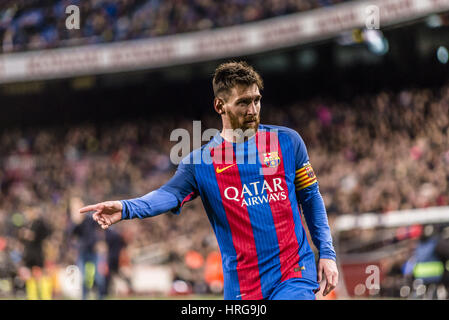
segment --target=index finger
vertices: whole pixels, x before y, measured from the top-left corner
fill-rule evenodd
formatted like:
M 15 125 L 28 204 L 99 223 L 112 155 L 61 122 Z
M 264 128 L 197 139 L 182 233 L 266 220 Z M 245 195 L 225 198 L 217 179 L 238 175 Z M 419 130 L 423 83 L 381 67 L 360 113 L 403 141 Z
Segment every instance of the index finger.
M 80 213 L 85 213 L 90 211 L 94 211 L 98 209 L 98 204 L 94 204 L 96 205 L 91 205 L 84 207 L 79 210 Z

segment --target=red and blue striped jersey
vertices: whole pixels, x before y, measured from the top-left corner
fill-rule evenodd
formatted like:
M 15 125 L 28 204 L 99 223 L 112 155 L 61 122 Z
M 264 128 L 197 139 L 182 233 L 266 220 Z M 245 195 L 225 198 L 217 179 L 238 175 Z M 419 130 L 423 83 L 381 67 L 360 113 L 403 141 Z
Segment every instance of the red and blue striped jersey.
M 221 253 L 224 279 L 224 299 L 261 299 L 269 297 L 273 289 L 281 282 L 291 278 L 304 278 L 316 282 L 317 278 L 315 257 L 307 239 L 301 216 L 300 205 L 304 212 L 312 238 L 319 251 L 321 258 L 336 259 L 323 201 L 319 192 L 317 179 L 310 164 L 305 145 L 299 134 L 294 130 L 280 126 L 260 125 L 256 134 L 243 143 L 232 143 L 225 140 L 218 134 L 207 143 L 183 159 L 172 179 L 158 190 L 175 196 L 177 200 L 161 208 L 157 214 L 170 208 L 173 212 L 178 213 L 185 202 L 200 196 L 218 242 Z M 124 217 L 133 217 L 132 211 L 146 207 L 155 212 L 156 203 L 144 206 L 124 201 Z

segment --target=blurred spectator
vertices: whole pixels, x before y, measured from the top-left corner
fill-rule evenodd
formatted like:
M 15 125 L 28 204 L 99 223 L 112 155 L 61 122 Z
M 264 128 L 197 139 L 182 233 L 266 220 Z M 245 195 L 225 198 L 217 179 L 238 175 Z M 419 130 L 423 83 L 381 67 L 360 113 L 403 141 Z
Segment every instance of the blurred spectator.
M 440 241 L 439 234 L 433 225 L 426 225 L 413 255 L 407 263 L 410 264 L 410 268 L 412 268 L 413 280 L 417 281 L 424 286 L 426 286 L 426 291 L 431 291 L 430 295 L 436 295 L 436 286 L 442 283 L 444 270 L 444 264 L 438 256 L 436 249 L 437 245 Z M 415 294 L 419 297 L 420 295 L 419 289 Z M 433 296 L 428 297 L 433 299 Z
M 43 241 L 50 235 L 51 231 L 44 220 L 44 219 L 38 211 L 38 209 L 33 208 L 25 211 L 29 226 L 24 227 L 19 230 L 19 234 L 24 244 L 24 265 L 30 269 L 34 267 L 44 268 Z
M 104 241 L 100 241 L 98 226 L 96 222 L 88 215 L 84 215 L 80 221 L 75 222 L 70 233 L 77 237 L 79 246 L 78 249 L 78 254 L 77 265 L 82 275 L 82 299 L 88 299 L 88 294 L 95 285 L 98 291 L 98 298 L 103 298 L 105 293 L 105 280 L 107 272 L 107 262 L 105 256 L 107 256 L 107 247 Z
M 446 291 L 446 298 L 448 297 L 449 291 L 449 227 L 446 227 L 440 236 L 439 240 L 435 248 L 435 252 L 437 256 L 440 260 L 444 267 L 444 270 L 442 278 L 441 283 L 444 287 Z
M 108 268 L 106 277 L 105 281 L 103 296 L 106 296 L 110 293 L 111 283 L 114 276 L 119 276 L 126 279 L 129 284 L 129 279 L 121 274 L 119 269 L 120 255 L 122 251 L 126 245 L 124 238 L 117 231 L 112 228 L 110 228 L 105 231 L 105 240 L 107 247 L 107 264 Z
M 204 276 L 206 282 L 210 288 L 211 292 L 218 293 L 222 291 L 223 287 L 223 274 L 221 256 L 218 251 L 213 251 L 208 254 L 205 267 Z
M 23 261 L 26 268 L 31 271 L 26 280 L 26 290 L 28 299 L 32 300 L 41 299 L 47 300 L 52 298 L 52 288 L 48 276 L 44 267 L 44 261 L 43 242 L 51 234 L 51 230 L 47 225 L 39 210 L 35 208 L 30 208 L 24 212 L 28 224 L 19 229 L 19 236 L 24 244 L 24 248 Z

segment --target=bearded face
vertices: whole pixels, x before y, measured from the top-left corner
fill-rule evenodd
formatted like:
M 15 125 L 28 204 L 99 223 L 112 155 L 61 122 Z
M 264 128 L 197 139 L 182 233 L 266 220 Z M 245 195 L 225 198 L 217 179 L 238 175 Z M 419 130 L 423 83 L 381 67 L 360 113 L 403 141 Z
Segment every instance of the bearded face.
M 260 103 L 261 97 L 258 86 L 254 84 L 249 86 L 237 85 L 232 90 L 223 106 L 223 119 L 226 127 L 234 130 L 239 129 L 244 131 L 250 129 L 256 131 L 260 123 L 260 111 L 261 107 Z

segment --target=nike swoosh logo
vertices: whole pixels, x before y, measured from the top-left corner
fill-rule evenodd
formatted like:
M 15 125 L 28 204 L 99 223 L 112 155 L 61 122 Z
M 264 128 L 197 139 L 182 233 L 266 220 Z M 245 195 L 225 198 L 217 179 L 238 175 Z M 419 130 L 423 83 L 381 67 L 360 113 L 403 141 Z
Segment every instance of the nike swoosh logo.
M 235 165 L 236 164 L 232 164 L 226 167 L 221 168 L 220 170 L 220 168 L 216 168 L 216 173 L 220 173 Z

